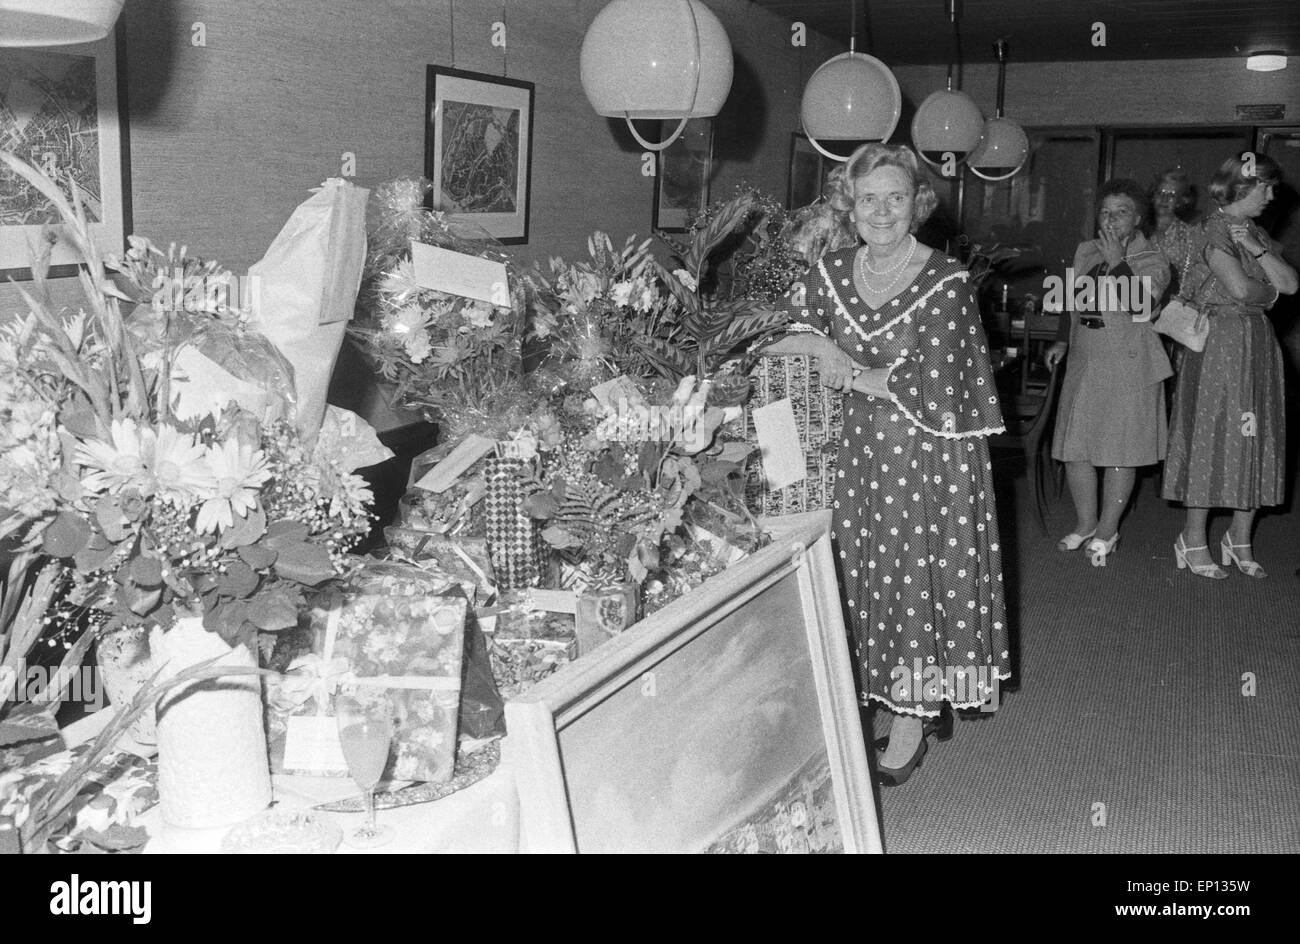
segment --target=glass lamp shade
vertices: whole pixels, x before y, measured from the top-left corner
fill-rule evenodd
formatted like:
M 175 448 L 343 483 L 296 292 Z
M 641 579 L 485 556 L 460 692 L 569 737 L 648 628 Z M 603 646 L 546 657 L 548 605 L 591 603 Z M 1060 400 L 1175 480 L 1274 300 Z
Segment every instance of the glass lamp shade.
M 718 18 L 698 0 L 613 0 L 596 15 L 584 38 L 580 58 L 580 76 L 585 93 L 598 116 L 637 119 L 677 119 L 717 116 L 731 88 L 734 67 L 730 41 Z
M 951 153 L 957 162 L 961 162 L 975 149 L 984 131 L 984 117 L 977 105 L 965 92 L 951 90 L 938 90 L 924 100 L 914 116 L 911 129 L 914 146 L 923 159 L 935 166 L 943 166 L 946 154 Z
M 967 165 L 974 174 L 983 179 L 993 181 L 1006 179 L 1014 175 L 1022 166 L 1028 154 L 1029 144 L 1026 134 L 1018 124 L 1004 118 L 996 117 L 985 122 L 983 138 L 967 160 Z
M 816 147 L 819 140 L 887 141 L 895 129 L 901 113 L 902 98 L 897 79 L 883 62 L 867 54 L 848 52 L 836 56 L 821 65 L 811 77 L 804 90 L 801 106 L 801 119 L 804 132 Z M 819 151 L 836 160 L 845 160 L 842 156 L 830 154 L 819 147 Z
M 110 33 L 126 0 L 0 0 L 0 47 L 44 47 L 93 42 L 104 38 Z

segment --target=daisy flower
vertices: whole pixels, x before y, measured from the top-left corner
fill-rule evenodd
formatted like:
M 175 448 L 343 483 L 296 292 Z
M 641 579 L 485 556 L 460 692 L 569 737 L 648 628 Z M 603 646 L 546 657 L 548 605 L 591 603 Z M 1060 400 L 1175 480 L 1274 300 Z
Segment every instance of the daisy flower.
M 212 471 L 206 460 L 206 450 L 193 435 L 184 433 L 169 425 L 159 427 L 152 457 L 146 462 L 153 475 L 157 495 L 163 500 L 179 505 L 188 503 L 197 498 L 210 498 L 216 487 Z
M 198 514 L 196 526 L 201 533 L 210 533 L 233 526 L 234 516 L 245 517 L 257 504 L 260 487 L 272 476 L 263 451 L 235 437 L 217 445 L 208 448 L 206 454 L 207 465 L 214 480 L 212 497 L 205 500 Z
M 82 475 L 82 486 L 89 492 L 116 492 L 128 486 L 136 487 L 144 494 L 152 494 L 152 476 L 145 466 L 145 456 L 153 454 L 155 434 L 151 428 L 140 429 L 135 420 L 129 418 L 112 421 L 109 443 L 96 440 L 79 442 L 75 452 L 76 462 L 88 471 Z

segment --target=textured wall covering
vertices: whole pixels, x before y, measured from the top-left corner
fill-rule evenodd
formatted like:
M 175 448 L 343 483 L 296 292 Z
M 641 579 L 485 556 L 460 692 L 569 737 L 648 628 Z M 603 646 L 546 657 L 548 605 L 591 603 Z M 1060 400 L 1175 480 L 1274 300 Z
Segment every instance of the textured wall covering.
M 580 87 L 578 60 L 582 37 L 604 0 L 174 0 L 131 0 L 125 7 L 134 230 L 159 242 L 183 241 L 194 255 L 217 259 L 239 274 L 259 258 L 296 205 L 326 177 L 339 174 L 345 152 L 355 155 L 355 182 L 364 186 L 423 170 L 425 66 L 439 64 L 531 81 L 536 84 L 530 243 L 511 249 L 521 261 L 585 253 L 586 236 L 599 227 L 620 240 L 631 233 L 650 234 L 653 179 L 642 175 L 641 150 L 620 123 L 595 116 Z M 805 49 L 792 47 L 788 24 L 744 0 L 708 0 L 730 35 L 735 54 L 736 82 L 717 129 L 715 195 L 745 179 L 785 197 L 791 131 L 797 130 L 799 98 L 806 75 L 844 46 L 812 34 Z M 14 288 L 0 285 L 0 310 L 6 317 L 22 307 Z M 74 280 L 56 282 L 56 301 L 76 304 L 78 297 Z M 492 24 L 501 19 L 507 25 L 505 52 L 491 44 Z M 202 24 L 206 46 L 194 46 L 195 24 Z

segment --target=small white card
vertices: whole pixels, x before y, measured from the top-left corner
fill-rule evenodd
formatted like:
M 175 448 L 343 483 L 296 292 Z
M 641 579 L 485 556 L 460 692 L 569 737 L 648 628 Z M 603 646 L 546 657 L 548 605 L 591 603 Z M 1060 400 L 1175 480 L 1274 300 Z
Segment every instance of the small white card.
M 476 434 L 471 434 L 464 440 L 445 458 L 414 483 L 416 487 L 439 493 L 443 492 L 458 480 L 473 464 L 496 448 L 496 440 Z
M 311 715 L 289 716 L 285 744 L 284 769 L 309 772 L 348 773 L 348 767 L 342 751 L 336 718 Z
M 485 301 L 495 306 L 509 307 L 511 303 L 506 266 L 500 262 L 443 249 L 412 241 L 412 262 L 415 280 L 420 286 L 454 295 Z
M 805 479 L 807 475 L 806 459 L 802 450 L 791 402 L 787 397 L 753 410 L 752 415 L 759 445 L 764 476 L 770 489 L 780 489 Z
M 533 588 L 525 591 L 525 599 L 526 603 L 537 609 L 549 612 L 576 614 L 576 594 L 572 591 L 539 589 Z

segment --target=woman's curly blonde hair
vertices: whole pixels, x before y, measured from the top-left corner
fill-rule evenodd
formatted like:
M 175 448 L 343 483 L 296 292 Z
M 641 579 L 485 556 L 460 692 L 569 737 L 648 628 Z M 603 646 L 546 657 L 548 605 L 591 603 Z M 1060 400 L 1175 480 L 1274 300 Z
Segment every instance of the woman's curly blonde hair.
M 938 198 L 930 181 L 929 176 L 913 150 L 909 146 L 868 143 L 857 149 L 846 162 L 831 172 L 826 190 L 828 202 L 840 216 L 846 230 L 857 235 L 851 217 L 855 201 L 853 191 L 854 182 L 882 166 L 894 166 L 905 172 L 913 188 L 914 194 L 913 212 L 910 229 L 914 233 L 928 219 L 938 205 Z

